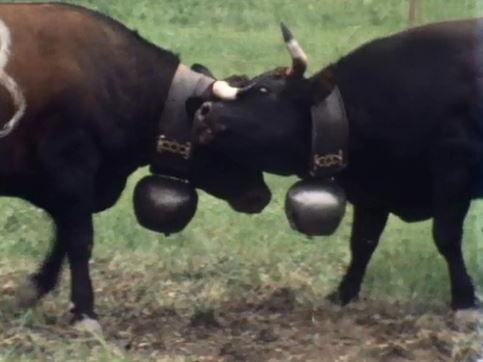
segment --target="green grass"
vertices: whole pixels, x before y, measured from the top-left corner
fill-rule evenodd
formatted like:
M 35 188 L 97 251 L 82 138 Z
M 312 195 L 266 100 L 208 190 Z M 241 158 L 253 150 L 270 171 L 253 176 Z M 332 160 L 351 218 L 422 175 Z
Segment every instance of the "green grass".
M 218 304 L 259 287 L 289 286 L 298 291 L 297 298 L 302 305 L 319 306 L 325 294 L 335 288 L 349 259 L 348 240 L 351 224 L 351 209 L 335 235 L 325 238 L 307 238 L 290 230 L 283 212 L 284 194 L 294 180 L 268 176 L 268 181 L 274 193 L 273 201 L 263 214 L 255 216 L 238 215 L 223 202 L 202 193 L 196 218 L 182 233 L 167 238 L 144 230 L 137 224 L 132 210 L 131 197 L 133 187 L 145 169 L 132 176 L 120 202 L 113 208 L 95 217 L 96 242 L 93 269 L 94 283 L 99 284 L 107 271 L 140 273 L 146 277 L 132 287 L 132 293 L 145 294 L 160 305 L 189 309 Z M 278 24 L 282 19 L 289 24 L 310 57 L 310 72 L 314 72 L 366 41 L 407 28 L 407 1 L 358 0 L 298 0 L 227 0 L 103 1 L 85 0 L 75 2 L 101 11 L 121 20 L 158 45 L 181 54 L 184 64 L 197 62 L 207 65 L 220 77 L 242 72 L 251 75 L 290 62 L 279 32 Z M 443 310 L 449 302 L 449 282 L 445 263 L 437 252 L 431 237 L 430 222 L 407 224 L 392 216 L 370 266 L 363 287 L 363 294 L 374 300 L 390 301 L 399 300 L 429 310 Z M 17 276 L 33 270 L 44 255 L 52 238 L 52 225 L 44 213 L 19 200 L 1 199 L 0 206 L 2 241 L 0 245 L 0 280 L 6 281 L 12 275 Z M 464 248 L 469 270 L 477 285 L 483 285 L 482 202 L 474 202 L 465 229 Z M 422 0 L 422 22 L 483 15 L 477 1 L 444 0 Z M 66 347 L 59 359 L 72 355 L 74 359 L 95 360 L 118 359 L 109 348 L 93 352 L 76 345 L 75 352 Z M 38 355 L 36 351 L 25 354 L 13 347 L 6 351 L 0 351 L 0 359 L 9 360 L 11 355 L 28 360 Z M 185 280 L 192 281 L 185 291 L 179 290 L 172 296 L 163 293 L 166 279 L 182 286 Z M 109 290 L 97 292 L 101 303 Z M 95 265 L 102 265 L 105 270 L 101 275 Z M 7 313 L 0 320 L 12 318 L 12 314 Z M 66 301 L 64 290 L 59 303 Z

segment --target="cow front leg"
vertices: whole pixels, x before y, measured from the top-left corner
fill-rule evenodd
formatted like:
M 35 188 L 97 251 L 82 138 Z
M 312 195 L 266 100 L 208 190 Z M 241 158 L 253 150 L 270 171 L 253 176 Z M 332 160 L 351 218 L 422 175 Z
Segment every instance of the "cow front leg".
M 70 269 L 71 279 L 71 297 L 72 307 L 71 311 L 73 314 L 72 321 L 75 327 L 82 330 L 88 330 L 91 332 L 101 333 L 101 328 L 97 321 L 97 317 L 94 311 L 94 294 L 89 269 L 89 261 L 91 257 L 93 245 L 93 224 L 91 210 L 82 200 L 78 202 L 69 202 L 69 209 L 64 209 L 54 214 L 54 221 L 56 226 L 57 244 L 62 245 L 66 253 Z
M 43 140 L 37 151 L 37 156 L 42 167 L 38 167 L 43 172 L 41 185 L 45 193 L 39 196 L 40 202 L 49 212 L 53 218 L 56 228 L 56 243 L 65 250 L 70 269 L 71 279 L 71 294 L 73 321 L 77 325 L 82 324 L 98 326 L 94 309 L 94 295 L 89 272 L 89 262 L 91 255 L 93 243 L 93 225 L 92 216 L 95 193 L 95 177 L 99 170 L 99 155 L 97 146 L 86 131 L 81 128 L 72 128 L 67 125 L 76 124 L 87 124 L 87 122 L 66 121 L 57 123 L 59 127 L 51 129 L 47 139 Z M 81 114 L 75 120 L 80 120 Z
M 462 252 L 461 244 L 463 232 L 463 228 L 464 220 L 471 202 L 471 173 L 462 167 L 461 169 L 451 169 L 451 172 L 438 175 L 435 182 L 433 233 L 434 240 L 439 251 L 446 260 L 449 272 L 451 287 L 451 294 L 452 298 L 451 305 L 454 310 L 459 310 L 477 307 L 474 289 L 471 279 L 467 272 Z
M 85 319 L 96 319 L 96 315 L 94 311 L 94 295 L 89 270 L 89 261 L 91 257 L 93 242 L 93 231 L 92 216 L 89 210 L 81 211 L 82 208 L 73 206 L 72 211 L 56 217 L 55 219 L 57 230 L 58 242 L 63 244 L 65 247 L 70 268 L 71 280 L 71 299 L 73 306 L 72 310 L 74 323 Z
M 52 249 L 47 257 L 42 264 L 38 271 L 27 279 L 22 286 L 18 289 L 16 298 L 18 307 L 25 308 L 34 306 L 43 296 L 53 290 L 57 283 L 61 271 L 64 258 L 66 254 L 65 245 L 61 242 L 59 242 L 59 237 L 57 236 Z
M 354 210 L 352 232 L 350 241 L 351 251 L 351 262 L 339 286 L 337 291 L 329 295 L 328 299 L 335 303 L 345 305 L 358 297 L 366 269 L 372 255 L 376 248 L 387 221 L 388 216 L 388 212 L 384 210 L 355 205 Z

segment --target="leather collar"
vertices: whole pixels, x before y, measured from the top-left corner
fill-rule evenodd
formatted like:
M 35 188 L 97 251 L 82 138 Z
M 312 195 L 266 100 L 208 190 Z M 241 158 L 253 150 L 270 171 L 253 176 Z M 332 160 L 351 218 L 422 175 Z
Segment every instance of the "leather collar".
M 195 96 L 201 96 L 215 80 L 209 77 L 191 70 L 183 64 L 179 64 L 172 81 L 170 87 L 159 122 L 158 129 L 158 135 L 156 146 L 151 165 L 151 171 L 154 173 L 167 175 L 185 180 L 189 178 L 190 168 L 193 148 L 191 136 L 192 121 L 189 119 L 185 105 L 188 98 Z
M 310 176 L 318 178 L 329 177 L 340 171 L 346 167 L 348 163 L 347 155 L 348 151 L 348 145 L 349 129 L 348 120 L 341 94 L 337 86 L 335 86 L 331 93 L 323 101 L 311 107 L 312 127 L 312 151 L 310 163 Z

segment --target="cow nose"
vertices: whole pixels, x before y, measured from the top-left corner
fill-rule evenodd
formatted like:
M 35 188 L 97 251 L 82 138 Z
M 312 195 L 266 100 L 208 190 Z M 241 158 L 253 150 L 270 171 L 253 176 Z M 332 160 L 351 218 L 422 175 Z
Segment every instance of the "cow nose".
M 209 144 L 213 139 L 213 131 L 206 122 L 208 114 L 210 113 L 212 106 L 211 102 L 204 102 L 201 106 L 196 112 L 194 116 L 194 128 L 193 126 L 194 138 L 199 144 L 204 145 Z
M 212 107 L 212 103 L 210 102 L 206 102 L 201 106 L 200 111 L 200 116 L 203 117 L 207 116 L 207 114 L 211 111 Z
M 213 106 L 213 102 L 204 102 L 201 106 L 196 112 L 194 118 L 194 125 L 193 130 L 194 134 L 194 138 L 198 143 L 202 145 L 206 145 L 210 143 L 214 140 L 216 134 L 224 130 L 225 128 L 214 120 L 212 116 Z

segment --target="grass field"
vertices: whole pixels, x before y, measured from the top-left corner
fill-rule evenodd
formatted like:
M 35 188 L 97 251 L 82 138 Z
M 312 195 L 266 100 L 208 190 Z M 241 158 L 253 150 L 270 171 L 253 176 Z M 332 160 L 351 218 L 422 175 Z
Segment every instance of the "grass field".
M 448 315 L 449 283 L 445 264 L 432 243 L 430 222 L 407 224 L 392 216 L 370 266 L 363 287 L 363 301 L 344 310 L 326 304 L 323 297 L 335 288 L 348 262 L 348 240 L 351 223 L 351 209 L 337 233 L 329 238 L 307 238 L 290 230 L 283 213 L 283 197 L 293 180 L 267 176 L 275 198 L 263 214 L 255 216 L 236 215 L 225 203 L 202 194 L 196 218 L 184 232 L 167 238 L 144 230 L 136 223 L 131 204 L 132 189 L 145 169 L 132 176 L 119 204 L 95 218 L 96 242 L 92 270 L 101 321 L 105 329 L 106 340 L 77 335 L 67 327 L 67 277 L 56 293 L 31 312 L 18 312 L 12 306 L 13 290 L 20 279 L 35 268 L 49 248 L 53 227 L 44 213 L 19 200 L 1 199 L 0 204 L 2 238 L 0 253 L 0 360 L 103 360 L 266 360 L 309 360 L 334 361 L 471 360 L 476 343 L 454 328 Z M 169 0 L 107 1 L 85 0 L 73 2 L 102 11 L 124 22 L 155 43 L 180 54 L 185 64 L 197 62 L 207 65 L 220 77 L 236 73 L 254 74 L 289 61 L 278 27 L 282 19 L 289 24 L 310 57 L 312 73 L 365 41 L 407 28 L 407 1 L 357 0 Z M 483 202 L 474 202 L 465 227 L 464 250 L 469 269 L 477 285 L 483 286 Z M 422 0 L 421 22 L 483 15 L 482 1 L 442 0 Z M 247 320 L 248 326 L 239 335 L 227 333 L 236 329 L 233 325 Z M 199 315 L 206 326 L 195 328 Z

